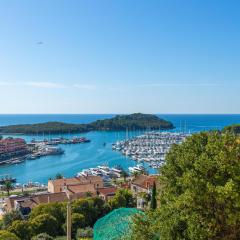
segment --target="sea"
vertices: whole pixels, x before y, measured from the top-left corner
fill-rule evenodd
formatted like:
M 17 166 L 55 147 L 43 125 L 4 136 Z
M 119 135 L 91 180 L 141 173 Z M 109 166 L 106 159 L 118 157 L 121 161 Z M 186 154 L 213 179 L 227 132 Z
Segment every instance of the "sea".
M 38 139 L 61 137 L 69 138 L 82 136 L 91 140 L 90 143 L 71 145 L 59 145 L 66 152 L 60 156 L 48 156 L 33 160 L 27 160 L 22 163 L 11 165 L 0 165 L 0 175 L 8 174 L 17 179 L 17 182 L 22 184 L 30 182 L 36 182 L 46 184 L 49 179 L 55 177 L 57 173 L 61 173 L 65 177 L 72 177 L 85 168 L 95 167 L 103 164 L 107 164 L 111 167 L 120 165 L 125 169 L 136 164 L 134 160 L 122 155 L 118 152 L 112 151 L 112 144 L 120 140 L 126 139 L 126 137 L 131 138 L 144 133 L 139 131 L 128 131 L 128 134 L 124 131 L 94 131 L 92 132 L 77 134 L 37 135 L 20 135 L 29 143 L 33 138 Z M 228 125 L 240 123 L 240 114 L 232 115 L 212 115 L 200 114 L 196 115 L 184 114 L 155 114 L 162 118 L 171 121 L 175 127 L 173 131 L 191 133 L 213 130 L 219 130 Z M 23 115 L 0 115 L 0 126 L 16 124 L 28 124 L 55 121 L 70 123 L 89 123 L 101 119 L 112 118 L 116 114 L 73 114 L 69 115 L 59 114 L 49 115 L 45 114 L 37 115 L 21 114 Z M 156 173 L 156 170 L 148 168 L 149 173 Z M 13 137 L 20 137 L 18 136 L 10 135 Z

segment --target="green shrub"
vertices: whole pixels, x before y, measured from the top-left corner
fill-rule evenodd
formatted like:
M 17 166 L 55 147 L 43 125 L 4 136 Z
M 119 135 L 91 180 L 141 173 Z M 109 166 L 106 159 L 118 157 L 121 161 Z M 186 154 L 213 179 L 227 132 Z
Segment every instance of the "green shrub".
M 80 228 L 77 230 L 76 238 L 78 239 L 79 238 L 92 238 L 93 236 L 93 229 L 89 227 L 88 227 L 84 229 Z
M 53 237 L 52 237 L 45 233 L 42 233 L 38 234 L 39 235 L 33 237 L 32 240 L 54 240 Z
M 8 229 L 9 232 L 13 233 L 21 239 L 24 240 L 29 240 L 31 237 L 31 229 L 29 223 L 26 221 L 17 220 L 12 223 L 12 224 Z
M 50 235 L 51 236 L 56 236 L 57 234 L 57 228 L 58 228 L 57 224 L 57 220 L 52 216 L 48 214 L 43 214 L 38 216 L 33 219 L 32 218 L 30 222 L 32 229 L 33 235 L 37 235 L 44 232 Z
M 21 240 L 14 234 L 4 230 L 0 230 L 0 240 Z

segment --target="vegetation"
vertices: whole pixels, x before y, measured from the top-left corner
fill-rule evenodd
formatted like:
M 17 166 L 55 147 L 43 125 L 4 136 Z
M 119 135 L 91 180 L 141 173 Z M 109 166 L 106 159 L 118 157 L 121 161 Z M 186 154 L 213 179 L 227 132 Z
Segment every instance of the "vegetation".
M 31 240 L 54 240 L 54 238 L 49 235 L 45 233 L 40 233 L 42 234 L 39 234 L 32 238 Z
M 152 209 L 156 209 L 157 207 L 156 191 L 156 183 L 154 182 L 152 191 L 151 200 L 150 208 Z
M 21 220 L 17 220 L 12 223 L 12 224 L 8 229 L 9 232 L 13 233 L 21 239 L 30 240 L 31 232 L 30 224 L 26 221 Z
M 57 173 L 55 177 L 55 179 L 63 179 L 63 175 L 61 173 Z
M 173 124 L 165 120 L 161 119 L 154 115 L 137 113 L 136 114 L 126 115 L 118 115 L 111 119 L 100 120 L 93 122 L 89 124 L 73 124 L 58 122 L 50 122 L 35 124 L 13 125 L 0 127 L 0 133 L 10 134 L 14 133 L 21 134 L 33 134 L 50 133 L 54 134 L 59 133 L 78 133 L 92 131 L 100 131 L 105 130 L 103 131 L 111 130 L 109 131 L 120 130 L 143 130 L 150 129 L 155 130 L 162 129 L 170 129 L 174 128 Z
M 230 134 L 222 134 L 218 132 L 213 132 L 209 133 L 202 133 L 194 135 L 186 140 L 183 144 L 174 146 L 170 151 L 166 159 L 166 163 L 161 169 L 161 175 L 159 180 L 161 185 L 160 198 L 160 206 L 155 210 L 149 211 L 146 217 L 138 217 L 134 222 L 132 239 L 140 240 L 147 239 L 174 240 L 172 239 L 201 240 L 209 239 L 214 240 L 227 240 L 240 239 L 240 177 L 240 145 L 237 136 Z
M 129 178 L 129 175 L 127 171 L 123 169 L 121 169 L 121 176 L 123 179 L 125 183 L 127 178 L 128 176 Z
M 3 191 L 7 192 L 8 197 L 10 195 L 10 191 L 14 189 L 14 186 L 12 182 L 8 180 L 6 181 L 4 181 L 3 188 L 2 186 Z
M 10 232 L 4 230 L 0 230 L 0 240 L 20 240 L 14 233 L 10 233 Z
M 116 194 L 113 198 L 109 200 L 109 204 L 112 209 L 122 208 L 127 208 L 136 207 L 136 201 L 131 192 L 127 189 L 119 189 L 116 193 Z
M 227 132 L 235 134 L 240 134 L 240 124 L 234 124 L 236 125 L 231 125 L 224 128 L 223 131 L 224 132 L 226 133 Z
M 5 229 L 6 229 L 11 226 L 13 222 L 18 220 L 22 220 L 22 217 L 19 211 L 13 211 L 9 213 L 7 213 L 3 216 L 2 225 L 4 226 L 1 226 Z
M 84 229 L 80 228 L 77 230 L 76 238 L 78 239 L 79 238 L 85 238 L 83 239 L 88 238 L 92 238 L 93 236 L 93 229 L 89 227 L 88 227 Z
M 136 114 L 124 115 L 118 115 L 111 119 L 99 120 L 91 124 L 90 125 L 96 130 L 126 130 L 126 128 L 129 130 L 144 130 L 148 129 L 157 130 L 162 129 L 160 130 L 170 129 L 174 128 L 173 124 L 154 115 L 148 114 L 134 113 Z
M 50 235 L 51 236 L 57 236 L 58 232 L 58 226 L 57 224 L 58 222 L 56 218 L 49 214 L 42 214 L 37 216 L 33 219 L 31 219 L 29 223 L 30 223 L 32 230 L 32 232 L 33 236 L 37 235 L 41 233 L 46 233 Z
M 2 228 L 7 231 L 10 232 L 16 236 L 18 240 L 46 239 L 54 239 L 58 236 L 66 236 L 66 203 L 50 203 L 40 205 L 34 208 L 30 214 L 27 220 L 22 220 L 20 213 L 16 211 L 9 213 L 4 216 L 3 221 Z M 111 210 L 110 206 L 101 199 L 97 197 L 91 197 L 93 198 L 88 198 L 76 200 L 72 202 L 72 235 L 75 240 L 75 236 L 82 237 L 92 237 L 92 228 L 95 222 L 100 218 L 107 214 Z M 48 236 L 53 238 L 47 238 Z M 47 236 L 45 238 L 42 236 Z

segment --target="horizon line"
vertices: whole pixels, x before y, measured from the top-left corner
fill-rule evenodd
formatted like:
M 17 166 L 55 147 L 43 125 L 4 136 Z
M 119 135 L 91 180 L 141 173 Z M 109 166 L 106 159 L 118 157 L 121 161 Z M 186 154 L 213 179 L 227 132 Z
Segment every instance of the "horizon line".
M 0 115 L 128 115 L 138 113 L 144 114 L 159 115 L 240 115 L 240 113 L 151 113 L 137 112 L 133 112 L 131 113 L 0 113 Z

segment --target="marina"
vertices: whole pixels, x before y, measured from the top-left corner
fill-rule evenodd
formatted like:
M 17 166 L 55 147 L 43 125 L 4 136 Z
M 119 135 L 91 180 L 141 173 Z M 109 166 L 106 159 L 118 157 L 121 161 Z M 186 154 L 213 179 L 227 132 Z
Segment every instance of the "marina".
M 133 161 L 131 156 L 124 155 L 117 151 L 112 151 L 112 144 L 134 138 L 145 134 L 144 131 L 132 131 L 128 130 L 128 138 L 125 131 L 102 131 L 77 134 L 65 134 L 39 135 L 21 135 L 20 137 L 25 139 L 26 143 L 30 143 L 33 139 L 41 141 L 45 138 L 49 139 L 62 138 L 72 139 L 76 137 L 84 137 L 91 140 L 91 144 L 58 144 L 64 150 L 64 154 L 43 156 L 32 160 L 25 160 L 19 164 L 6 164 L 0 166 L 0 174 L 11 174 L 12 177 L 16 178 L 18 183 L 38 182 L 46 184 L 49 178 L 54 178 L 57 173 L 61 173 L 65 177 L 71 177 L 75 175 L 83 169 L 95 168 L 106 163 L 111 168 L 120 164 L 124 170 L 129 170 L 129 167 L 135 167 L 138 161 Z M 167 115 L 161 114 L 163 118 L 173 122 L 176 127 L 172 132 L 180 133 L 184 132 L 183 126 L 187 123 L 185 133 L 190 131 L 193 133 L 206 130 L 221 129 L 225 126 L 240 122 L 240 115 L 177 115 L 171 114 Z M 103 119 L 114 116 L 110 115 L 98 114 L 100 115 L 0 115 L 0 125 L 43 122 L 50 121 L 62 121 L 72 123 L 82 123 L 91 122 L 97 119 Z M 155 174 L 159 171 L 155 167 L 163 163 L 147 162 L 143 161 L 142 163 L 147 171 L 151 174 Z M 11 136 L 14 137 L 19 137 L 19 135 L 3 135 L 4 138 Z M 153 163 L 152 167 L 148 166 Z
M 167 132 L 159 132 L 153 131 L 155 132 L 148 132 L 144 134 L 127 140 L 119 141 L 113 144 L 111 148 L 115 151 L 119 151 L 123 155 L 128 156 L 129 158 L 138 162 L 145 162 L 149 163 L 149 167 L 155 168 L 159 168 L 165 160 L 166 155 L 170 149 L 173 144 L 181 144 L 190 134 L 183 133 Z M 139 170 L 140 166 L 133 168 L 128 169 L 133 172 Z
M 110 178 L 120 178 L 122 173 L 122 169 L 119 167 L 115 167 L 111 168 L 107 165 L 101 165 L 94 168 L 85 169 L 77 173 L 76 177 L 85 176 L 83 177 L 92 176 L 100 176 Z
M 68 144 L 74 144 L 87 143 L 91 142 L 90 140 L 85 138 L 86 137 L 74 137 L 71 139 L 66 138 L 62 137 L 58 138 L 53 138 L 49 139 L 49 140 L 45 138 L 44 140 L 36 140 L 35 138 L 31 140 L 31 143 L 34 144 L 38 144 L 51 145 Z
M 60 147 L 57 146 L 59 145 L 72 144 L 76 144 L 87 143 L 91 142 L 90 140 L 84 137 L 74 137 L 70 139 L 62 137 L 58 138 L 44 139 L 37 139 L 33 138 L 30 142 L 26 144 L 26 153 L 19 156 L 15 156 L 11 158 L 7 158 L 6 160 L 2 160 L 0 161 L 0 165 L 13 164 L 18 164 L 23 162 L 26 160 L 33 160 L 46 156 L 57 155 L 61 155 L 65 153 L 65 151 Z M 12 138 L 8 138 L 6 139 L 15 140 Z

